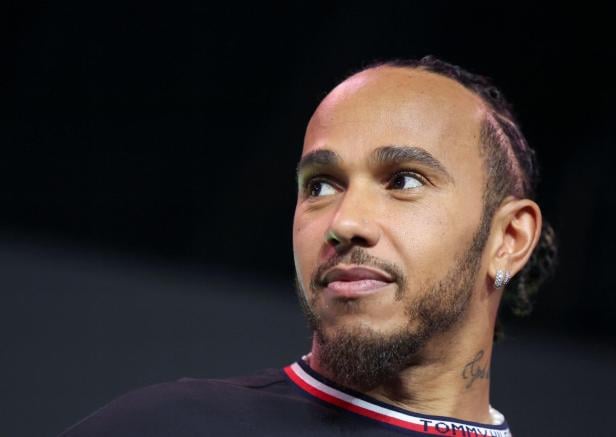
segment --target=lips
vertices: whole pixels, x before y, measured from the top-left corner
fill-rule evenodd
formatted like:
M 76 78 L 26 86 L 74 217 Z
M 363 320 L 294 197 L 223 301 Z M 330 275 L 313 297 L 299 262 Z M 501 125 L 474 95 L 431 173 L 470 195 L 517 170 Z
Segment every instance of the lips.
M 323 277 L 322 282 L 325 287 L 324 289 L 335 297 L 340 297 L 353 298 L 375 293 L 390 284 L 394 282 L 392 277 L 386 273 L 379 270 L 363 267 L 354 267 L 352 268 L 335 268 L 328 271 Z
M 324 276 L 322 281 L 326 284 L 335 281 L 350 281 L 371 280 L 375 280 L 385 282 L 392 282 L 393 280 L 389 275 L 379 270 L 376 270 L 363 267 L 354 267 L 349 269 L 336 268 L 329 270 Z

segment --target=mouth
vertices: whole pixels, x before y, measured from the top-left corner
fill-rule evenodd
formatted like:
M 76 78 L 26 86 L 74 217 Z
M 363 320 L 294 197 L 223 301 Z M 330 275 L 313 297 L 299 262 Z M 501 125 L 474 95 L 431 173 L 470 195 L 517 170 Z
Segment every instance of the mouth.
M 350 268 L 335 268 L 328 271 L 323 277 L 321 282 L 324 287 L 325 292 L 333 297 L 346 298 L 356 298 L 377 293 L 394 282 L 394 279 L 388 274 L 380 270 L 363 267 L 354 267 Z

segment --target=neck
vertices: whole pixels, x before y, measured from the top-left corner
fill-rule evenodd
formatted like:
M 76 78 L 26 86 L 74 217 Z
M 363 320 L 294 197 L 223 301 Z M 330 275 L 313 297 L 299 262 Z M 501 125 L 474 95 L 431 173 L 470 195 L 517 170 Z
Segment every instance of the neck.
M 474 330 L 463 328 L 455 334 L 432 339 L 421 352 L 413 364 L 392 377 L 388 382 L 367 390 L 359 390 L 355 387 L 349 387 L 384 402 L 416 412 L 431 415 L 444 416 L 488 424 L 492 422 L 489 410 L 489 388 L 490 364 L 492 352 L 492 337 L 485 333 L 492 333 L 490 329 Z M 314 370 L 336 382 L 336 378 L 319 362 L 319 345 L 314 340 L 309 364 Z

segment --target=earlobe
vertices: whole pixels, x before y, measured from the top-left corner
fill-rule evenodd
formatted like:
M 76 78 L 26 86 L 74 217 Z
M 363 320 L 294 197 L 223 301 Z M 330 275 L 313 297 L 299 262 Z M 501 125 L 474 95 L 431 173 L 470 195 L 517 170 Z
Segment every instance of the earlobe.
M 495 222 L 497 233 L 495 240 L 496 244 L 490 264 L 488 273 L 494 280 L 494 288 L 503 288 L 511 278 L 524 267 L 537 244 L 540 236 L 542 223 L 542 215 L 539 206 L 533 201 L 529 199 L 517 199 L 509 196 L 504 202 L 495 215 Z

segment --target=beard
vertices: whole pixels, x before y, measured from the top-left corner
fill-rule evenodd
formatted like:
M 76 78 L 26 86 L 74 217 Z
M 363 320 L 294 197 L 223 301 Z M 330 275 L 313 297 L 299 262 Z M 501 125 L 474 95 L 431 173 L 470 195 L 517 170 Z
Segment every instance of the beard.
M 402 271 L 395 265 L 371 256 L 357 245 L 347 252 L 333 257 L 315 270 L 310 281 L 311 299 L 309 303 L 297 275 L 295 281 L 300 304 L 319 347 L 319 364 L 336 383 L 362 391 L 393 382 L 403 370 L 421 362 L 421 351 L 431 339 L 454 328 L 465 316 L 470 302 L 483 250 L 489 231 L 489 225 L 482 216 L 482 221 L 465 252 L 443 277 L 419 287 L 416 298 L 409 301 L 405 308 L 407 324 L 395 332 L 385 334 L 365 326 L 339 328 L 334 332 L 326 332 L 321 319 L 314 309 L 319 295 L 325 284 L 320 283 L 323 273 L 339 263 L 374 266 L 390 274 L 398 286 L 395 299 L 401 302 L 409 292 L 406 279 Z

